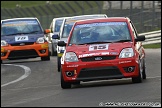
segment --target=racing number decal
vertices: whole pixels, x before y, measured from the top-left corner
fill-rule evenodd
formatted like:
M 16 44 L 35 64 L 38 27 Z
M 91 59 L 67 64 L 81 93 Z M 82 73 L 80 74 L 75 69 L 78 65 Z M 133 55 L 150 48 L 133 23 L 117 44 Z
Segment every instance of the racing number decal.
M 108 44 L 99 44 L 95 45 L 90 45 L 89 47 L 89 51 L 98 50 L 107 50 L 108 48 Z
M 15 41 L 21 41 L 28 40 L 28 36 L 16 36 L 15 39 Z

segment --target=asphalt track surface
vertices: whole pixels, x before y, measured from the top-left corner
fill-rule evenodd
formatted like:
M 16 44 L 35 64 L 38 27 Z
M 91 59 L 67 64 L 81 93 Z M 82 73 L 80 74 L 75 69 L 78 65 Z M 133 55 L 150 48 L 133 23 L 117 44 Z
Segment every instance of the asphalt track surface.
M 56 56 L 51 56 L 51 61 L 43 61 L 39 58 L 28 59 L 16 60 L 6 60 L 1 66 L 1 107 L 94 107 L 116 105 L 123 105 L 130 104 L 135 106 L 140 105 L 152 105 L 161 106 L 161 49 L 146 49 L 146 69 L 147 79 L 141 83 L 133 84 L 130 78 L 109 80 L 94 81 L 86 82 L 81 82 L 81 85 L 74 86 L 70 89 L 62 89 L 60 86 L 60 74 L 57 70 L 57 60 Z

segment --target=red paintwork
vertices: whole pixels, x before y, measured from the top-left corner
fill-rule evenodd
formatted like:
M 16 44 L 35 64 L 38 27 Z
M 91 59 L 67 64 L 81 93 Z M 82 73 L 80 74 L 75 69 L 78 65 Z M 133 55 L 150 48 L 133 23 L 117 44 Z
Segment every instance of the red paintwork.
M 143 55 L 140 59 L 143 59 L 145 56 L 145 52 L 143 46 L 139 52 L 138 49 L 142 46 L 141 42 L 135 42 L 134 39 L 134 35 L 132 32 L 131 28 L 129 24 L 129 19 L 122 17 L 124 18 L 109 18 L 88 20 L 77 22 L 76 22 L 71 31 L 69 36 L 67 45 L 68 45 L 71 35 L 71 34 L 73 30 L 75 25 L 79 24 L 83 24 L 97 22 L 108 22 L 117 21 L 121 22 L 122 21 L 127 22 L 133 42 L 129 42 L 113 43 L 107 43 L 109 46 L 108 50 L 105 51 L 110 52 L 117 52 L 117 58 L 113 60 L 94 61 L 92 62 L 83 62 L 78 58 L 79 59 L 79 61 L 77 62 L 65 62 L 64 59 L 64 54 L 62 58 L 61 68 L 62 72 L 61 70 L 64 80 L 64 81 L 69 82 L 77 81 L 76 80 L 79 74 L 81 69 L 84 68 L 105 67 L 103 66 L 114 66 L 118 67 L 120 71 L 124 77 L 123 78 L 133 77 L 138 76 L 139 64 L 138 65 L 139 55 L 141 53 L 143 53 L 144 57 Z M 89 53 L 89 49 L 88 51 L 89 45 L 73 45 L 71 46 L 66 46 L 66 51 L 63 53 L 70 52 L 75 52 L 77 56 L 78 57 L 82 54 L 86 54 Z M 134 53 L 135 53 L 133 57 L 129 58 L 118 58 L 118 57 L 120 53 L 123 48 L 128 48 L 132 47 L 134 51 Z M 125 72 L 123 68 L 128 66 L 135 66 L 135 68 L 134 72 L 128 73 Z M 73 71 L 76 70 L 76 74 L 72 77 L 67 77 L 65 73 L 65 71 Z M 95 50 L 97 51 L 92 51 L 95 52 L 106 52 L 103 50 Z M 129 61 L 128 63 L 120 63 L 122 62 L 126 62 Z

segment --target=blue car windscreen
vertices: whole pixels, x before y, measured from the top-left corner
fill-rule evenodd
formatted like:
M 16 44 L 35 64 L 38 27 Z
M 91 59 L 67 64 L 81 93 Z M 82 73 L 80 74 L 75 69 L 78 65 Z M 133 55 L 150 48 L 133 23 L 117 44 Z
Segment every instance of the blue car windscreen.
M 1 36 L 8 36 L 20 34 L 38 34 L 43 33 L 43 31 L 40 25 L 37 20 L 33 19 L 22 19 L 20 20 L 13 20 L 5 21 L 1 23 Z

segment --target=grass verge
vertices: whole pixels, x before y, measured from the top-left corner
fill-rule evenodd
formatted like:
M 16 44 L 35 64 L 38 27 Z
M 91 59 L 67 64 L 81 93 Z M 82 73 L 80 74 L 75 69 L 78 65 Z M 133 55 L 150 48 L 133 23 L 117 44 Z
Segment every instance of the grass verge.
M 157 48 L 161 48 L 161 43 L 155 43 L 157 44 L 153 44 L 143 45 L 144 48 L 151 48 L 156 49 Z

